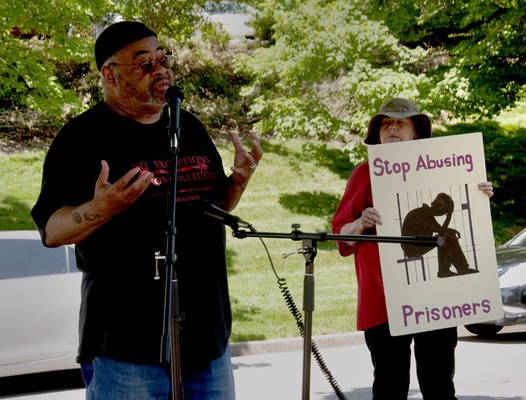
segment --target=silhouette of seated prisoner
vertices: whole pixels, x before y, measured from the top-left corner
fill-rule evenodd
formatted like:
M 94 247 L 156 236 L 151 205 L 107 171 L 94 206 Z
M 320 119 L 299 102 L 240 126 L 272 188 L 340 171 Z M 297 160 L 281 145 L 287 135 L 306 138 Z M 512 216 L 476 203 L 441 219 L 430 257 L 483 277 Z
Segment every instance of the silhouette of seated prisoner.
M 432 202 L 430 206 L 424 203 L 421 207 L 411 210 L 406 216 L 402 225 L 402 235 L 407 236 L 416 236 L 420 235 L 425 236 L 438 235 L 444 239 L 444 244 L 438 247 L 438 278 L 444 278 L 458 275 L 462 275 L 479 272 L 475 269 L 471 269 L 459 243 L 460 234 L 457 230 L 448 227 L 451 219 L 454 208 L 454 203 L 451 197 L 444 193 L 439 193 Z M 436 247 L 430 246 L 407 243 L 402 243 L 401 246 L 406 257 L 411 258 L 422 256 Z M 434 218 L 437 216 L 447 215 L 442 225 Z M 456 273 L 451 270 L 451 266 L 456 269 Z

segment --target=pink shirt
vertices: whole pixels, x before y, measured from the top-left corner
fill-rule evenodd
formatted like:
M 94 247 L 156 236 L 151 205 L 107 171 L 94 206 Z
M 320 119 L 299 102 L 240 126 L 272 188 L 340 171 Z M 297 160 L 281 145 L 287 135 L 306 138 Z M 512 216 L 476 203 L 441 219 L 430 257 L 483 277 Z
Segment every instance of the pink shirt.
M 337 241 L 339 251 L 342 256 L 347 257 L 354 253 L 354 259 L 358 285 L 357 330 L 363 330 L 388 322 L 378 247 L 377 242 L 358 242 L 353 246 Z M 368 207 L 373 207 L 371 184 L 370 179 L 369 166 L 366 162 L 357 166 L 351 175 L 342 198 L 333 218 L 332 223 L 332 230 L 334 234 L 340 234 L 343 225 L 352 222 L 361 217 L 362 212 Z M 376 229 L 369 229 L 364 232 L 365 236 L 376 234 Z

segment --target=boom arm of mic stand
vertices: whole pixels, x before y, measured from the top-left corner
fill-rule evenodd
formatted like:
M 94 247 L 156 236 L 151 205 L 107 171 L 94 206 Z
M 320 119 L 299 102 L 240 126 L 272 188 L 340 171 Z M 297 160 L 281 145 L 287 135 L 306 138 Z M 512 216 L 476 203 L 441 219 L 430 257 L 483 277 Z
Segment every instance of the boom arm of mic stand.
M 419 245 L 436 246 L 442 246 L 445 240 L 440 236 L 389 236 L 367 235 L 355 235 L 329 234 L 325 232 L 305 233 L 295 229 L 289 233 L 262 232 L 241 230 L 238 229 L 233 231 L 233 236 L 237 238 L 257 237 L 264 238 L 273 238 L 290 239 L 296 241 L 306 239 L 312 239 L 323 242 L 328 240 L 339 241 L 364 241 L 390 243 L 407 243 Z

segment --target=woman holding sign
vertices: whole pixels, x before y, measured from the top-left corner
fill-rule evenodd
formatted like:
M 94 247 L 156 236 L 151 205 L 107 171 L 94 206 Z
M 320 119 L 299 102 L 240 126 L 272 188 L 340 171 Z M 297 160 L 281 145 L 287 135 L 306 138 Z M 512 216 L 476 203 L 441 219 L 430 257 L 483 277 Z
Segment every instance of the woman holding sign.
M 407 399 L 410 383 L 411 344 L 414 340 L 414 350 L 419 385 L 424 400 L 456 400 L 453 378 L 455 369 L 455 350 L 457 342 L 457 331 L 455 327 L 399 336 L 390 335 L 378 247 L 377 242 L 337 242 L 341 256 L 354 256 L 358 285 L 358 297 L 357 330 L 363 330 L 374 368 L 374 380 L 372 390 L 374 400 L 398 400 Z M 364 162 L 355 168 L 348 182 L 343 196 L 332 221 L 332 233 L 348 235 L 376 235 L 376 224 L 382 224 L 381 214 L 373 205 L 369 166 L 368 162 Z M 378 113 L 371 118 L 365 143 L 371 145 L 430 138 L 432 133 L 431 122 L 428 116 L 420 112 L 417 105 L 405 99 L 393 98 L 383 105 Z M 493 194 L 492 183 L 487 182 L 479 184 L 479 189 L 485 192 L 490 198 Z

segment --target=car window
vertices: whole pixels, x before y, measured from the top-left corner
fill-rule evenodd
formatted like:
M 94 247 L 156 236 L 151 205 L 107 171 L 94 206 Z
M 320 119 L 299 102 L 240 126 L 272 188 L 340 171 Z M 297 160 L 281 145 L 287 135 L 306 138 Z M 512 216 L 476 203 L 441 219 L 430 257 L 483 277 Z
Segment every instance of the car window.
M 58 274 L 67 273 L 71 268 L 71 272 L 79 271 L 74 267 L 75 261 L 74 250 L 72 246 L 64 246 L 56 248 L 45 248 L 40 240 L 16 239 L 2 239 L 0 242 L 0 279 L 6 279 Z

